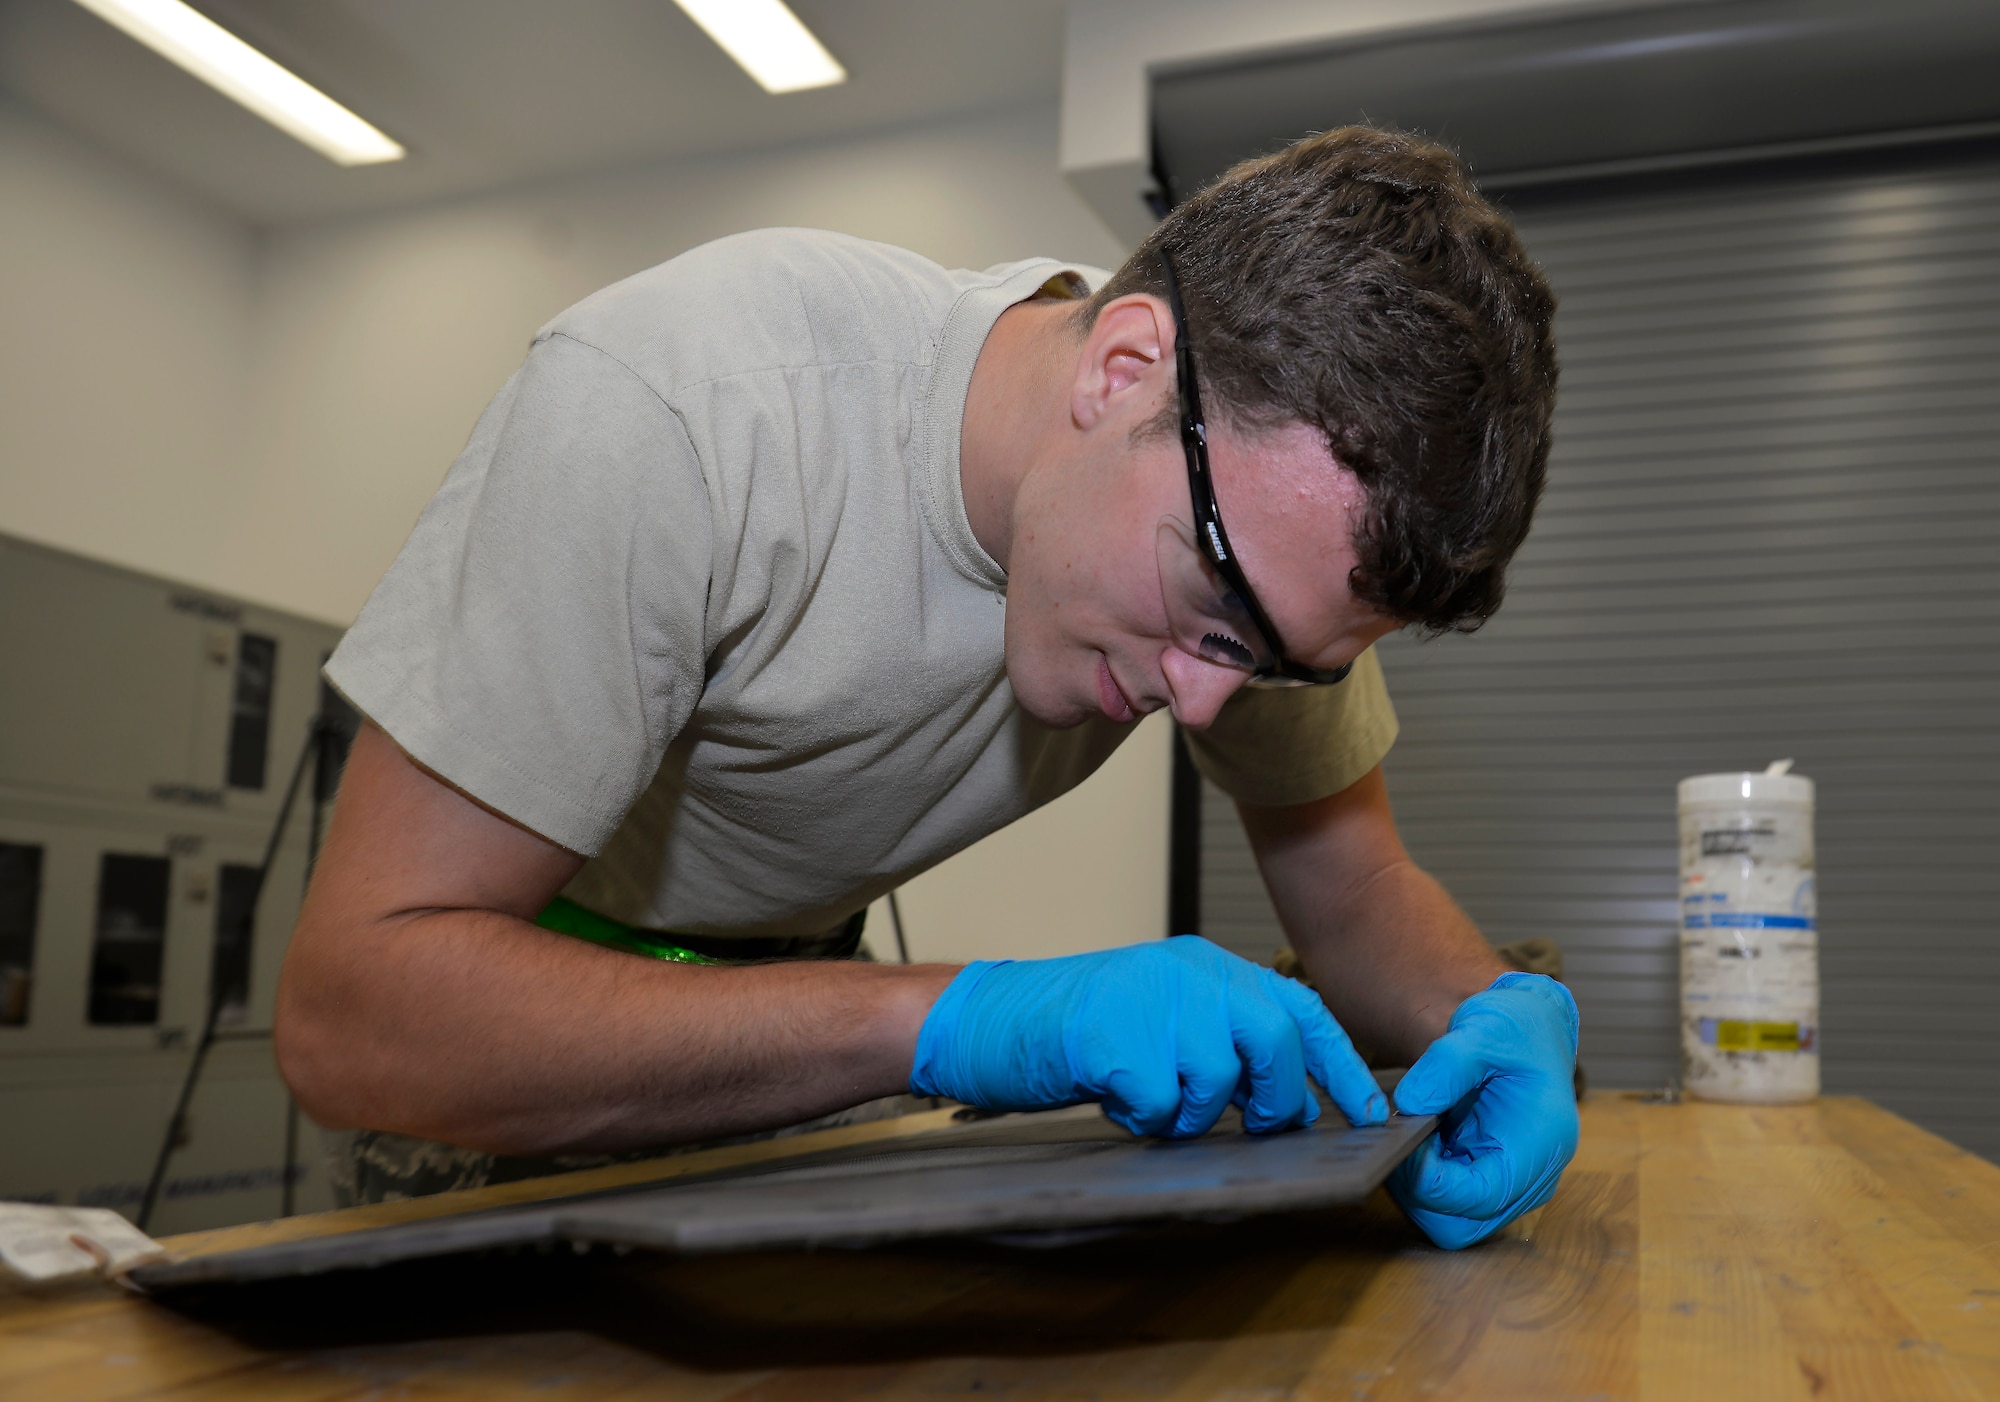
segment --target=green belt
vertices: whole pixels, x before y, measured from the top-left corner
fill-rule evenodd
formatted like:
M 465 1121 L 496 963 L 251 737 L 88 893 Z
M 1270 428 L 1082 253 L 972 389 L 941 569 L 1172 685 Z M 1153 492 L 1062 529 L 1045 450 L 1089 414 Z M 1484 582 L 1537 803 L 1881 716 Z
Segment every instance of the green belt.
M 537 916 L 534 923 L 541 927 L 625 952 L 667 961 L 705 965 L 717 965 L 723 962 L 678 945 L 659 932 L 640 929 L 599 914 L 558 895 Z
M 534 922 L 539 926 L 620 951 L 665 961 L 718 966 L 744 965 L 775 960 L 855 958 L 865 925 L 866 908 L 856 913 L 836 930 L 820 935 L 796 937 L 715 937 L 633 927 L 558 895 L 539 914 Z

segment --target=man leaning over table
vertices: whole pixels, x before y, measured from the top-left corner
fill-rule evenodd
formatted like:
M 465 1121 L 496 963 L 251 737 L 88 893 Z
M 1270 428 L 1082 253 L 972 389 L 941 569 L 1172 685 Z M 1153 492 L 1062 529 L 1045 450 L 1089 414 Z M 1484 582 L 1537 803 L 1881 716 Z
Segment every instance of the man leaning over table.
M 1470 630 L 1492 614 L 1543 484 L 1556 379 L 1551 292 L 1512 231 L 1448 152 L 1413 137 L 1349 127 L 1238 167 L 1169 215 L 1116 273 L 1043 259 L 951 272 L 903 250 L 811 230 L 769 230 L 710 243 L 594 295 L 549 323 L 496 399 L 326 671 L 366 718 L 281 979 L 276 1050 L 302 1107 L 345 1137 L 363 1197 L 467 1185 L 604 1155 L 774 1131 L 908 1092 L 1012 1111 L 1093 1101 L 1134 1134 L 1201 1135 L 1234 1102 L 1254 1133 L 1313 1122 L 1316 1081 L 1351 1123 L 1381 1122 L 1390 1108 L 1347 1036 L 1411 1064 L 1395 1104 L 1445 1124 L 1391 1179 L 1402 1206 L 1442 1246 L 1469 1245 L 1548 1197 L 1575 1147 L 1575 1003 L 1552 979 L 1507 971 L 1465 915 L 1401 847 L 1379 765 L 1397 730 L 1371 644 L 1395 629 Z M 888 967 L 850 958 L 868 902 L 1088 777 L 1146 712 L 1170 708 L 1203 772 L 1236 799 L 1278 913 L 1318 992 L 1191 936 L 1064 958 Z

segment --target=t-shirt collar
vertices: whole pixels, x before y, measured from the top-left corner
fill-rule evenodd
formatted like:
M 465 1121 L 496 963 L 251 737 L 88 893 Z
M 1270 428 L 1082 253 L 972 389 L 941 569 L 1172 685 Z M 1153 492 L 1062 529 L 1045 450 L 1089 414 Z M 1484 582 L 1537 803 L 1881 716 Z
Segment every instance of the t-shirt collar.
M 966 513 L 960 471 L 960 435 L 973 369 L 984 342 L 1003 311 L 1042 292 L 1071 297 L 1088 295 L 1091 283 L 1084 272 L 1054 260 L 1036 259 L 989 269 L 983 281 L 961 293 L 948 313 L 930 373 L 924 409 L 921 500 L 929 528 L 957 569 L 971 581 L 1004 594 L 1007 574 L 977 541 Z

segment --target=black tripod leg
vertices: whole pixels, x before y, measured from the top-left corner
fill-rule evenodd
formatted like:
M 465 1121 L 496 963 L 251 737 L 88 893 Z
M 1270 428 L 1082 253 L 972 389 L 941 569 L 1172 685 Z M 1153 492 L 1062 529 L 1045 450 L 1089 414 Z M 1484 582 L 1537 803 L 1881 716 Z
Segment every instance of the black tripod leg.
M 215 1037 L 221 1005 L 220 989 L 211 975 L 210 997 L 202 1030 L 140 1204 L 135 1223 L 141 1231 L 147 1231 L 161 1192 L 168 1164 L 184 1132 L 187 1113 L 203 1067 Z M 288 783 L 246 905 L 251 920 L 283 836 L 288 818 L 306 769 L 320 742 L 322 720 L 316 716 L 309 727 L 307 737 Z

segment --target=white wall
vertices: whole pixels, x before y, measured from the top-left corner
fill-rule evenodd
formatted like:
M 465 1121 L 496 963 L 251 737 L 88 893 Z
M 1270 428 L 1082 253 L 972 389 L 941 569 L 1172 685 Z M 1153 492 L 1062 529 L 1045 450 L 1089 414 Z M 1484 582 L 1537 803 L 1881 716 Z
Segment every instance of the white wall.
M 254 299 L 254 233 L 247 227 L 138 174 L 46 122 L 12 107 L 0 106 L 0 513 L 1 530 L 159 574 L 224 589 L 240 581 L 222 563 L 243 489 L 241 444 Z
M 596 289 L 713 238 L 743 229 L 784 224 L 824 227 L 899 244 L 951 265 L 977 267 L 1037 253 L 1114 264 L 1123 252 L 1062 180 L 1055 162 L 1056 115 L 1043 108 L 962 120 L 908 132 L 569 180 L 487 198 L 279 234 L 267 250 L 257 346 L 251 450 L 256 490 L 231 568 L 250 592 L 309 614 L 351 619 L 456 454 L 481 407 L 521 359 L 537 326 Z
M 536 326 L 591 291 L 718 235 L 773 224 L 814 225 L 898 243 L 952 265 L 979 266 L 1036 253 L 1114 264 L 1123 251 L 1055 169 L 1055 113 L 1045 108 L 1000 112 L 911 131 L 559 181 L 487 198 L 350 222 L 259 232 L 109 157 L 40 117 L 0 104 L 0 299 L 9 331 L 0 341 L 0 529 L 338 623 L 352 618 L 448 466 L 485 401 L 518 363 Z

